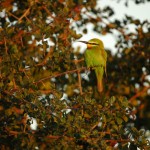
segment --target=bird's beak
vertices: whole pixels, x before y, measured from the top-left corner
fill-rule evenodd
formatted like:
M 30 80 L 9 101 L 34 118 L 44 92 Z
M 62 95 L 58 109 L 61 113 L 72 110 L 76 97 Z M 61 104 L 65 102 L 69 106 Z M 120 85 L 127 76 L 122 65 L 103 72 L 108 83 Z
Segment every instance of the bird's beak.
M 86 41 L 79 41 L 77 42 L 81 42 L 87 44 L 89 43 Z

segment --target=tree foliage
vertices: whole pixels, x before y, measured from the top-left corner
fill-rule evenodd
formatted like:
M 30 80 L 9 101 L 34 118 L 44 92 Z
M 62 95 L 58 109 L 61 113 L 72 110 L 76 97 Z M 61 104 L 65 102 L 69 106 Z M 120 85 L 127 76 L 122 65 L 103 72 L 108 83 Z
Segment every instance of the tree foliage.
M 150 96 L 148 92 L 150 88 L 149 78 L 150 72 L 150 33 L 150 24 L 146 19 L 144 22 L 127 15 L 121 20 L 110 21 L 114 13 L 110 6 L 103 8 L 96 7 L 97 1 L 95 0 L 88 1 L 80 0 L 30 0 L 26 1 L 14 0 L 2 0 L 0 3 L 1 19 L 0 24 L 0 42 L 1 80 L 0 85 L 1 89 L 0 110 L 0 144 L 2 149 L 108 149 L 113 149 L 114 145 L 119 149 L 127 149 L 136 148 L 147 149 L 149 146 L 149 142 L 146 138 L 146 131 L 150 125 L 150 118 L 149 103 Z M 92 72 L 89 76 L 89 81 L 85 77 L 86 69 L 84 61 L 77 63 L 75 59 L 79 60 L 83 58 L 83 54 L 79 52 L 80 48 L 73 49 L 72 43 L 78 40 L 82 35 L 77 33 L 78 29 L 82 30 L 83 34 L 87 33 L 89 23 L 93 24 L 93 30 L 99 34 L 104 35 L 117 33 L 118 37 L 116 41 L 116 46 L 117 52 L 114 56 L 108 49 L 107 77 L 104 82 L 105 84 L 105 90 L 100 96 L 95 89 L 95 79 Z M 37 122 L 37 129 L 33 130 L 30 126 L 34 117 Z M 131 32 L 129 28 L 132 24 L 135 28 L 135 32 Z

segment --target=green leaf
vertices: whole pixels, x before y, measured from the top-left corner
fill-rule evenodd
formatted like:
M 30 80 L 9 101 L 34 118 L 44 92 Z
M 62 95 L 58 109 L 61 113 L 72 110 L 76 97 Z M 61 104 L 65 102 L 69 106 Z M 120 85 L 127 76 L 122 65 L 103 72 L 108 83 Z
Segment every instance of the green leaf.
M 130 119 L 128 117 L 124 115 L 122 119 L 126 122 Z
M 113 106 L 113 104 L 116 100 L 114 96 L 113 95 L 110 99 L 111 106 L 112 104 Z
M 122 124 L 123 120 L 120 118 L 116 118 L 116 120 L 119 125 Z

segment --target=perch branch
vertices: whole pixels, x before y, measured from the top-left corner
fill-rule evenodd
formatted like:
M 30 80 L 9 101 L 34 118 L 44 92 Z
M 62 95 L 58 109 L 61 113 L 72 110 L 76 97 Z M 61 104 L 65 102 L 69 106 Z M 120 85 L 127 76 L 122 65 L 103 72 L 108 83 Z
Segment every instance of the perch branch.
M 84 58 L 79 60 L 74 60 L 73 62 L 76 64 L 81 62 L 84 61 Z
M 80 71 L 78 72 L 88 69 L 85 67 L 83 67 L 79 69 L 76 69 L 68 71 L 62 73 L 58 73 L 58 74 L 46 77 L 35 82 L 33 83 L 35 84 L 39 83 L 45 80 L 56 77 L 62 76 L 66 74 L 70 74 L 76 72 Z

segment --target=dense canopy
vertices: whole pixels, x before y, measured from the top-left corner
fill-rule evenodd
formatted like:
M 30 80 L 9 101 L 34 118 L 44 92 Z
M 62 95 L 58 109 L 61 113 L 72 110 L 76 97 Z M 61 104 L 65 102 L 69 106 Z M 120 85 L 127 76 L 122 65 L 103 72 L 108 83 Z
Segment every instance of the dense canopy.
M 111 5 L 104 8 L 97 7 L 97 0 L 6 0 L 0 0 L 0 73 L 0 88 L 1 92 L 0 101 L 0 146 L 2 150 L 9 149 L 38 149 L 42 150 L 47 149 L 105 149 L 110 150 L 116 147 L 121 150 L 126 149 L 136 149 L 137 147 L 143 149 L 148 149 L 150 145 L 149 141 L 147 140 L 150 135 L 149 126 L 150 128 L 150 57 L 150 24 L 148 20 L 142 21 L 131 16 L 126 15 L 120 20 L 116 19 L 113 21 L 110 19 L 115 13 Z M 104 77 L 104 90 L 100 95 L 96 90 L 96 81 L 93 72 L 89 73 L 83 60 L 84 56 L 80 51 L 80 47 L 73 48 L 72 44 L 77 41 L 88 32 L 88 23 L 93 24 L 93 31 L 103 36 L 117 32 L 116 45 L 117 53 L 113 55 L 111 49 L 106 49 L 108 55 L 107 66 L 107 76 Z M 135 3 L 140 5 L 142 3 L 147 4 L 149 0 L 134 0 Z M 33 130 L 30 125 L 36 121 L 38 127 Z M 129 30 L 130 25 L 135 25 L 135 33 Z M 126 0 L 125 5 L 128 6 L 130 2 Z M 78 34 L 78 30 L 82 31 L 82 34 Z

